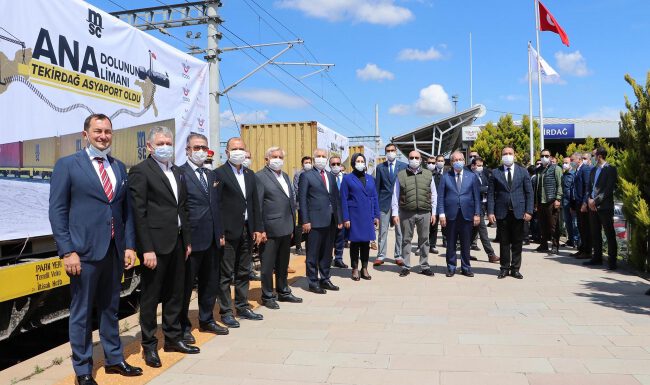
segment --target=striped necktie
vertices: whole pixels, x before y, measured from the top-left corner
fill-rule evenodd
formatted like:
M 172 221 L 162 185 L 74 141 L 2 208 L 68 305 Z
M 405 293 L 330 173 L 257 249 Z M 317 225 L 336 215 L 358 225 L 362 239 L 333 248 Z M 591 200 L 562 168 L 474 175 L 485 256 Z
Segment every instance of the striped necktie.
M 114 194 L 113 187 L 106 171 L 104 167 L 104 158 L 100 157 L 93 158 L 98 162 L 100 177 L 103 189 L 109 202 L 112 201 Z M 114 228 L 113 219 L 111 219 L 111 237 L 114 238 Z

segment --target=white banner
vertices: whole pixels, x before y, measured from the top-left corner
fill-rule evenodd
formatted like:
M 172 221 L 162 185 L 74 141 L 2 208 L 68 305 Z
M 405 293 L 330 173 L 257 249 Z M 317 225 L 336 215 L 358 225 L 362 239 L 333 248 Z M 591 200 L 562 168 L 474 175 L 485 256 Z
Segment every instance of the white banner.
M 329 150 L 328 151 L 328 156 L 337 155 L 341 157 L 341 161 L 344 162 L 349 158 L 349 139 L 346 137 L 327 127 L 320 123 L 317 123 L 317 147 Z
M 131 166 L 146 158 L 146 132 L 152 125 L 167 125 L 175 132 L 176 164 L 185 162 L 185 139 L 190 132 L 202 133 L 209 138 L 208 93 L 208 65 L 80 0 L 41 0 L 19 1 L 0 0 L 1 27 L 0 52 L 0 178 L 2 186 L 3 195 L 15 190 L 17 199 L 28 192 L 23 184 L 37 180 L 46 181 L 57 159 L 86 147 L 80 136 L 85 118 L 92 113 L 103 113 L 111 118 L 114 130 L 113 155 Z M 20 217 L 4 218 L 9 212 L 3 209 L 0 220 L 0 240 L 51 234 L 47 217 L 47 196 L 38 199 L 42 206 L 31 204 L 19 221 L 28 221 L 18 229 L 2 225 L 17 221 Z M 43 188 L 34 188 L 34 193 L 42 194 Z M 20 180 L 21 188 L 10 188 Z

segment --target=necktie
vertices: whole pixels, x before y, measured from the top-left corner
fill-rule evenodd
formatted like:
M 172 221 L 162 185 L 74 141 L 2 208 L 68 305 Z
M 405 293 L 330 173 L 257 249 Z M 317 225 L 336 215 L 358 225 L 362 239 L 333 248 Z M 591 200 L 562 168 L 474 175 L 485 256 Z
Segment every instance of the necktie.
M 337 188 L 339 188 L 340 190 L 341 182 L 341 176 L 339 172 L 339 175 L 337 177 Z
M 113 188 L 109 177 L 104 167 L 104 158 L 100 157 L 93 158 L 98 162 L 100 177 L 103 189 L 106 195 L 109 202 L 113 199 Z M 111 237 L 114 238 L 114 228 L 113 219 L 111 219 Z
M 461 190 L 462 181 L 461 177 L 461 173 L 457 173 L 456 176 L 456 182 L 457 188 L 460 193 Z
M 598 181 L 600 173 L 601 173 L 602 169 L 601 167 L 597 166 L 596 173 L 595 171 L 594 183 L 592 189 L 591 199 L 595 199 L 596 193 L 596 185 Z
M 510 167 L 508 167 L 507 170 L 507 180 L 509 188 L 513 187 L 512 186 L 512 176 Z
M 321 178 L 326 188 L 327 188 L 327 185 L 326 178 L 324 170 L 321 170 L 320 173 L 321 174 Z
M 394 176 L 394 167 L 393 163 L 389 163 L 389 175 L 392 180 Z
M 203 188 L 203 189 L 206 194 L 208 193 L 208 189 L 207 182 L 205 178 L 205 170 L 202 168 L 200 167 L 196 169 L 198 171 L 200 175 L 199 179 Z

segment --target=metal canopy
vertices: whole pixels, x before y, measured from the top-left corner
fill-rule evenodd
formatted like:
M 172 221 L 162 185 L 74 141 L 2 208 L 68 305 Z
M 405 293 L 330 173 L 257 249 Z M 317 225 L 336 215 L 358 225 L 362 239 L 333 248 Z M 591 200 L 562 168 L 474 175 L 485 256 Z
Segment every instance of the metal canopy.
M 392 137 L 391 140 L 403 154 L 408 155 L 408 153 L 414 149 L 427 156 L 434 156 L 440 154 L 447 154 L 452 151 L 460 148 L 462 140 L 462 128 L 471 124 L 479 117 L 485 115 L 485 106 L 478 104 L 471 108 L 436 122 L 431 123 L 404 134 Z

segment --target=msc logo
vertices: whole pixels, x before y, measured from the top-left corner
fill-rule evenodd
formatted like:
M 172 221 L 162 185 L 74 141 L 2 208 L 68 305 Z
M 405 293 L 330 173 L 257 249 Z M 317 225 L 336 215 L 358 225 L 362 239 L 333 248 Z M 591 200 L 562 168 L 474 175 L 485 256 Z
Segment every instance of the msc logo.
M 75 148 L 77 152 L 81 150 L 82 150 L 82 140 L 80 139 L 76 139 L 75 144 Z
M 102 23 L 102 15 L 92 9 L 88 9 L 88 16 L 87 20 L 86 20 L 89 24 L 88 30 L 90 34 L 96 36 L 97 38 L 101 38 L 103 28 Z
M 137 141 L 136 151 L 137 153 L 137 158 L 138 160 L 142 160 L 146 159 L 147 155 L 146 140 L 146 135 L 144 131 L 137 131 L 136 135 Z
M 35 147 L 35 160 L 36 162 L 40 162 L 40 144 L 36 144 Z

